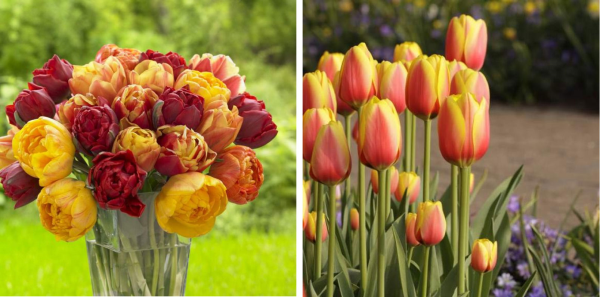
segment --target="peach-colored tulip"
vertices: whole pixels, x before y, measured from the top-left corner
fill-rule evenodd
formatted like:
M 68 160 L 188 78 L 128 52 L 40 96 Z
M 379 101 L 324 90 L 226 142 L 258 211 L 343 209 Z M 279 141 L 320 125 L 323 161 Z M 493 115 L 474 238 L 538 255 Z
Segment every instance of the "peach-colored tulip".
M 234 141 L 242 126 L 243 118 L 239 115 L 237 107 L 233 106 L 231 110 L 229 109 L 227 104 L 225 101 L 217 100 L 205 105 L 202 120 L 196 131 L 203 135 L 206 142 L 211 149 L 212 150 L 218 153 L 220 152 Z
M 405 192 L 407 197 L 409 197 L 409 203 L 414 203 L 417 199 L 419 195 L 420 191 L 420 187 L 421 183 L 420 178 L 415 172 L 401 172 L 398 176 L 398 180 L 399 180 L 398 184 L 397 191 L 394 192 L 396 200 L 399 202 L 404 198 Z
M 304 228 L 306 239 L 314 243 L 316 239 L 316 231 L 317 219 L 317 215 L 315 211 L 314 211 L 309 214 L 307 224 L 305 228 Z M 323 242 L 327 239 L 328 235 L 327 227 L 325 223 L 325 215 L 326 214 L 322 213 L 322 236 L 321 238 Z
M 449 76 L 450 79 L 451 83 L 456 73 L 462 70 L 468 69 L 468 68 L 463 62 L 455 60 L 453 60 L 448 62 Z
M 338 184 L 345 180 L 349 175 L 351 171 L 351 159 L 348 144 L 344 133 L 344 129 L 340 122 L 336 121 L 332 121 L 320 128 L 316 138 L 310 164 L 310 175 L 314 180 L 319 182 L 328 186 L 333 186 Z
M 303 112 L 312 108 L 316 108 L 329 107 L 335 114 L 336 110 L 336 95 L 332 84 L 323 71 L 317 70 L 317 71 L 308 73 L 303 76 Z
M 303 116 L 303 159 L 308 162 L 311 160 L 315 141 L 320 128 L 324 125 L 330 122 L 335 120 L 335 115 L 330 108 L 314 108 L 306 111 Z
M 415 231 L 416 231 L 417 214 L 413 213 L 407 213 L 405 220 L 405 225 L 406 229 L 405 233 L 406 237 L 406 240 L 409 245 L 414 246 L 420 245 L 420 243 L 416 238 L 415 234 L 416 235 Z
M 330 53 L 326 50 L 321 57 L 319 61 L 317 69 L 322 71 L 326 73 L 327 76 L 333 83 L 335 75 L 340 69 L 344 58 L 344 54 L 340 53 Z
M 394 62 L 405 61 L 411 61 L 422 54 L 422 51 L 419 45 L 415 42 L 404 42 L 395 46 L 394 53 Z
M 83 66 L 73 65 L 73 77 L 69 80 L 69 84 L 72 94 L 80 94 L 85 95 L 91 92 L 96 98 L 101 97 L 105 98 L 110 104 L 122 88 L 128 84 L 125 68 L 116 57 L 110 55 L 103 63 L 91 62 Z
M 487 29 L 485 21 L 480 19 L 476 21 L 473 17 L 466 15 L 452 18 L 448 27 L 446 38 L 446 58 L 449 60 L 456 60 L 464 62 L 471 69 L 479 70 L 483 66 L 486 54 L 487 44 Z
M 363 108 L 359 121 L 359 132 L 358 151 L 361 163 L 375 170 L 384 170 L 396 163 L 401 154 L 402 144 L 401 128 L 399 118 L 395 108 L 391 101 L 387 99 L 381 100 L 374 96 Z
M 476 239 L 473 245 L 471 259 L 471 266 L 474 270 L 478 272 L 483 273 L 493 270 L 495 268 L 497 260 L 497 242 L 495 241 L 493 242 L 487 239 Z
M 339 93 L 341 100 L 346 102 L 356 110 L 363 105 L 373 96 L 377 94 L 378 80 L 375 67 L 376 63 L 368 49 L 366 44 L 362 43 L 357 46 L 352 47 L 345 55 L 340 71 L 339 86 Z
M 333 86 L 335 91 L 337 113 L 343 116 L 348 116 L 354 113 L 355 111 L 352 107 L 345 102 L 341 100 L 340 93 L 340 73 L 339 71 L 334 75 Z
M 414 114 L 423 120 L 435 118 L 439 112 L 439 108 L 442 103 L 449 94 L 449 85 L 450 87 L 448 64 L 444 57 L 436 55 L 430 56 L 420 56 L 412 61 L 408 74 L 406 86 L 406 100 L 407 108 Z
M 390 182 L 390 193 L 395 193 L 397 190 L 399 183 L 398 184 L 399 178 L 399 174 L 397 169 L 393 166 L 388 169 L 391 171 Z M 377 170 L 371 170 L 371 181 L 373 192 L 377 194 L 379 193 L 379 185 L 378 178 L 379 180 L 379 175 Z
M 161 63 L 151 60 L 144 60 L 137 65 L 129 74 L 130 83 L 140 85 L 145 88 L 151 88 L 156 94 L 161 95 L 166 87 L 173 87 L 174 83 L 173 70 L 169 64 L 165 63 Z
M 379 81 L 378 98 L 387 99 L 391 100 L 395 107 L 398 114 L 402 113 L 406 109 L 405 90 L 407 75 L 408 73 L 403 63 L 399 62 L 391 63 L 387 61 L 383 61 L 377 65 L 378 77 Z
M 435 245 L 442 241 L 446 233 L 446 221 L 441 202 L 439 201 L 434 202 L 430 201 L 426 201 L 419 204 L 418 208 L 416 225 L 415 230 L 415 236 L 418 241 L 423 244 L 429 246 Z
M 356 208 L 352 208 L 350 212 L 350 223 L 352 230 L 357 230 L 359 227 L 359 213 L 357 209 Z
M 189 62 L 189 69 L 190 69 L 202 72 L 211 72 L 213 75 L 224 83 L 230 91 L 232 98 L 246 91 L 245 80 L 245 76 L 239 76 L 239 69 L 229 56 L 221 55 L 213 55 L 209 53 L 205 53 L 201 57 L 197 54 L 192 57 Z
M 130 48 L 121 48 L 114 44 L 106 44 L 100 48 L 96 55 L 95 61 L 101 64 L 105 60 L 111 56 L 116 57 L 127 70 L 131 70 L 137 65 L 141 53 L 139 50 Z
M 440 117 L 438 120 L 438 134 L 440 151 L 445 160 L 454 165 L 461 167 L 467 167 L 480 158 L 486 153 L 489 143 L 489 131 L 487 105 L 487 99 L 485 98 L 479 103 L 475 100 L 473 95 L 469 93 L 464 93 L 460 95 L 453 95 L 448 97 L 443 104 L 440 110 Z

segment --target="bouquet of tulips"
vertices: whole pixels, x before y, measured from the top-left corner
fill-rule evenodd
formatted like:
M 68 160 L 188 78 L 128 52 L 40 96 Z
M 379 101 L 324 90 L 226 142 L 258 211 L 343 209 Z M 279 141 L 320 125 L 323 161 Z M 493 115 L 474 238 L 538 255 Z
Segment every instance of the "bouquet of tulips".
M 305 293 L 315 296 L 489 296 L 490 288 L 495 280 L 509 245 L 511 232 L 506 207 L 509 197 L 521 178 L 521 169 L 499 186 L 474 216 L 470 212 L 470 205 L 485 177 L 475 187 L 471 166 L 484 156 L 488 148 L 490 133 L 489 113 L 490 99 L 489 87 L 484 74 L 479 71 L 484 62 L 487 44 L 486 22 L 463 15 L 451 20 L 447 33 L 445 55 L 423 55 L 418 43 L 406 42 L 395 47 L 394 62 L 376 62 L 364 43 L 349 49 L 346 54 L 325 52 L 319 62 L 318 70 L 303 77 L 303 157 L 307 164 L 309 182 L 305 182 L 304 224 L 306 239 L 304 243 L 304 273 Z M 440 152 L 448 164 L 452 184 L 441 196 L 437 196 L 437 175 L 433 180 L 430 173 L 431 127 L 436 118 Z M 347 179 L 351 172 L 351 137 L 356 141 L 358 165 L 358 189 L 353 189 Z M 416 158 L 416 130 L 417 118 L 424 126 L 423 165 L 417 169 Z M 371 188 L 366 192 L 365 168 L 371 168 Z M 518 292 L 523 297 L 533 280 L 534 274 Z M 353 130 L 351 120 L 354 113 L 359 113 Z M 336 120 L 336 113 L 344 118 L 344 126 Z M 404 131 L 400 122 L 400 113 L 404 113 Z M 328 250 L 321 249 L 324 241 L 328 241 Z M 344 190 L 337 188 L 345 181 Z
M 157 268 L 164 266 L 166 258 L 158 248 L 169 243 L 162 234 L 157 243 L 158 230 L 189 239 L 206 234 L 213 228 L 217 216 L 224 212 L 228 203 L 245 204 L 255 199 L 263 182 L 263 169 L 253 150 L 270 142 L 277 135 L 277 128 L 263 102 L 246 92 L 245 77 L 239 74 L 239 69 L 228 56 L 207 54 L 195 55 L 188 61 L 174 51 L 164 54 L 153 50 L 141 51 L 109 44 L 99 50 L 94 61 L 82 66 L 74 65 L 56 55 L 41 68 L 33 71 L 33 80 L 5 110 L 12 126 L 8 135 L 1 138 L 1 164 L 0 178 L 6 195 L 16 202 L 15 209 L 37 200 L 42 225 L 59 240 L 75 241 L 94 228 L 92 237 L 98 245 L 111 246 L 111 235 L 120 233 L 116 246 L 128 252 L 144 249 L 142 239 L 132 240 L 148 227 L 151 247 L 155 252 L 151 258 L 133 255 L 124 259 L 113 260 L 112 254 L 103 250 L 88 253 L 96 255 L 105 269 L 99 277 L 104 279 L 102 294 L 128 293 L 124 286 L 113 288 L 108 280 L 116 275 L 109 271 L 113 264 L 148 266 L 155 272 L 149 278 L 134 270 L 127 282 L 138 287 L 143 294 L 178 294 L 174 289 L 159 291 Z M 114 220 L 121 220 L 116 229 L 111 225 Z M 145 277 L 154 281 L 144 284 Z M 146 193 L 155 193 L 149 200 Z M 171 237 L 174 242 L 185 241 Z M 178 277 L 180 289 L 182 279 Z

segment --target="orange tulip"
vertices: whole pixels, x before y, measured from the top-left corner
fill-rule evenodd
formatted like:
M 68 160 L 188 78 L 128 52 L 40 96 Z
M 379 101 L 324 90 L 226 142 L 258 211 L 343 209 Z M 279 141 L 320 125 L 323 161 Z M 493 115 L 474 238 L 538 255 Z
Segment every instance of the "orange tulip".
M 445 101 L 440 110 L 440 117 L 438 121 L 438 129 L 439 145 L 441 153 L 445 160 L 454 165 L 461 167 L 467 167 L 480 158 L 486 153 L 489 143 L 489 131 L 487 105 L 487 99 L 483 98 L 479 104 L 470 93 L 464 93 L 461 95 L 453 95 L 448 97 Z
M 450 86 L 448 64 L 444 57 L 437 55 L 433 55 L 429 57 L 425 56 L 420 56 L 412 61 L 408 74 L 406 86 L 406 104 L 408 109 L 414 114 L 423 120 L 435 118 L 438 114 L 440 105 L 449 94 L 449 84 Z
M 243 120 L 236 106 L 234 106 L 230 109 L 225 101 L 216 100 L 204 105 L 204 112 L 201 123 L 195 131 L 201 134 L 208 145 L 212 150 L 218 153 L 228 146 L 233 143 L 239 132 L 242 126 Z
M 339 85 L 341 100 L 346 102 L 356 110 L 367 102 L 372 96 L 376 95 L 378 86 L 377 77 L 375 66 L 375 62 L 365 43 L 362 43 L 357 46 L 352 47 L 345 55 L 340 72 Z
M 384 99 L 390 99 L 396 108 L 397 113 L 401 113 L 406 109 L 405 94 L 405 90 L 407 75 L 408 73 L 403 63 L 399 62 L 391 63 L 387 61 L 384 61 L 377 65 L 378 76 L 379 82 L 378 97 Z
M 357 230 L 359 227 L 359 213 L 357 209 L 356 208 L 352 208 L 350 212 L 350 223 L 352 230 Z
M 349 175 L 351 171 L 351 159 L 347 141 L 344 133 L 344 129 L 340 122 L 336 121 L 332 121 L 320 128 L 315 141 L 314 148 L 310 164 L 310 175 L 314 180 L 319 182 L 328 186 L 334 186 L 345 180 Z
M 358 150 L 361 163 L 375 170 L 383 170 L 393 165 L 400 158 L 402 146 L 401 128 L 398 115 L 391 101 L 386 99 L 380 101 L 377 97 L 373 97 L 363 108 L 359 121 L 359 135 Z
M 390 193 L 394 193 L 397 191 L 399 178 L 399 174 L 396 168 L 392 166 L 388 169 L 391 171 L 390 184 Z M 371 182 L 374 193 L 378 194 L 379 192 L 378 175 L 378 171 L 375 170 L 371 170 Z
M 355 111 L 352 107 L 345 102 L 341 100 L 340 93 L 340 73 L 339 71 L 334 75 L 333 86 L 335 91 L 337 106 L 337 113 L 343 116 L 347 116 L 353 114 Z
M 321 71 L 325 72 L 330 81 L 334 81 L 335 74 L 340 70 L 344 58 L 344 54 L 340 53 L 330 53 L 326 50 L 321 57 L 319 61 L 317 69 Z
M 406 239 L 407 243 L 412 246 L 416 246 L 420 244 L 420 242 L 416 239 L 415 234 L 415 230 L 417 218 L 417 214 L 413 213 L 407 213 L 405 221 L 406 232 L 405 230 Z
M 476 271 L 483 273 L 493 270 L 495 268 L 497 260 L 497 241 L 492 242 L 487 239 L 478 239 L 474 241 L 471 258 L 471 267 Z
M 464 62 L 471 69 L 479 70 L 483 66 L 485 58 L 487 46 L 487 28 L 484 20 L 476 20 L 470 16 L 466 15 L 452 18 L 448 27 L 446 38 L 446 58 L 449 60 L 456 60 Z
M 307 110 L 304 114 L 303 119 L 303 159 L 308 162 L 310 162 L 312 157 L 315 141 L 320 127 L 330 122 L 335 120 L 335 116 L 331 109 L 327 108 L 315 108 Z
M 420 178 L 415 172 L 403 172 L 398 175 L 398 186 L 396 191 L 394 192 L 396 200 L 399 202 L 401 202 L 406 192 L 406 197 L 409 197 L 409 203 L 414 203 L 417 199 L 419 195 L 420 191 L 420 187 L 421 183 Z
M 415 236 L 418 241 L 423 244 L 429 246 L 435 245 L 442 241 L 446 233 L 446 221 L 441 202 L 439 201 L 435 202 L 427 201 L 419 204 L 418 208 L 416 225 L 415 230 Z
M 306 238 L 310 241 L 314 243 L 316 239 L 316 227 L 317 215 L 315 211 L 314 211 L 309 214 L 307 223 L 306 228 L 304 228 Z M 327 227 L 325 223 L 325 215 L 326 214 L 322 213 L 322 238 L 321 238 L 323 242 L 327 239 L 328 235 Z
M 128 84 L 126 72 L 124 67 L 116 57 L 110 56 L 101 63 L 91 62 L 82 66 L 74 65 L 73 70 L 73 76 L 69 81 L 70 89 L 73 95 L 80 94 L 85 95 L 90 92 L 97 98 L 104 97 L 110 104 L 122 88 Z
M 336 99 L 336 95 L 333 87 L 325 72 L 318 70 L 317 71 L 308 73 L 303 76 L 303 112 L 312 108 L 316 108 L 329 107 L 335 114 L 337 105 Z
M 403 61 L 411 61 L 422 54 L 422 51 L 419 45 L 415 42 L 403 42 L 403 43 L 396 45 L 394 52 L 394 62 Z

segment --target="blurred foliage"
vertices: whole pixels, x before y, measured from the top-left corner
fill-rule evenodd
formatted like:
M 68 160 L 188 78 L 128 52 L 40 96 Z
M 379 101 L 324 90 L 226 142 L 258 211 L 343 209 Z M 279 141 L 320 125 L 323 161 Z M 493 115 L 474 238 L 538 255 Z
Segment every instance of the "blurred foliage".
M 444 54 L 445 36 L 450 17 L 467 14 L 486 20 L 489 35 L 486 61 L 482 69 L 489 81 L 493 100 L 515 103 L 558 103 L 585 107 L 591 111 L 598 112 L 599 80 L 598 67 L 599 43 L 598 0 L 495 0 L 491 1 L 475 0 L 455 1 L 425 0 L 304 0 L 304 71 L 314 71 L 321 54 L 326 50 L 336 52 L 346 52 L 348 48 L 361 42 L 366 42 L 375 59 L 392 61 L 394 46 L 404 41 L 417 41 L 426 54 Z
M 295 78 L 295 0 L 186 0 L 182 1 L 168 0 L 113 0 L 99 1 L 77 0 L 68 1 L 52 0 L 2 0 L 0 6 L 0 42 L 0 109 L 10 104 L 31 78 L 31 72 L 56 54 L 74 64 L 84 64 L 94 59 L 97 50 L 104 44 L 114 43 L 122 47 L 132 47 L 140 50 L 153 49 L 165 53 L 173 50 L 188 59 L 194 54 L 210 53 L 230 55 L 246 78 L 247 90 L 265 103 L 279 129 L 279 134 L 270 144 L 256 151 L 264 167 L 265 181 L 258 198 L 252 203 L 242 206 L 232 205 L 227 208 L 237 215 L 231 215 L 217 224 L 249 230 L 273 230 L 294 232 L 293 223 L 295 219 L 295 99 L 296 95 Z M 7 129 L 6 116 L 0 118 L 0 135 L 4 135 Z M 0 204 L 12 209 L 12 202 L 6 203 L 6 197 L 0 197 Z

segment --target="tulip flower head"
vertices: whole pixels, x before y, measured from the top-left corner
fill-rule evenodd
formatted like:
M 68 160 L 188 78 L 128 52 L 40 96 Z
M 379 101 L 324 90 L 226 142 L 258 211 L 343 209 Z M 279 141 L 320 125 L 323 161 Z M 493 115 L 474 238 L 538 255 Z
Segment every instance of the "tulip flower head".
M 234 140 L 235 144 L 247 146 L 254 149 L 265 145 L 275 138 L 278 132 L 277 130 L 277 126 L 274 122 L 271 114 L 266 110 L 264 102 L 259 100 L 255 97 L 246 92 L 235 97 L 231 98 L 228 104 L 229 109 L 232 110 L 234 106 L 237 107 L 239 114 L 243 119 L 242 125 L 238 134 Z
M 239 69 L 230 57 L 222 54 L 217 55 L 213 55 L 209 53 L 205 53 L 200 56 L 196 54 L 190 60 L 188 65 L 189 69 L 204 72 L 211 72 L 214 76 L 225 84 L 230 91 L 230 96 L 234 97 L 245 92 L 246 91 L 245 80 L 245 76 L 239 76 Z
M 313 108 L 329 107 L 335 114 L 337 108 L 336 95 L 332 84 L 325 72 L 318 70 L 317 71 L 308 73 L 303 76 L 303 111 Z
M 106 44 L 100 48 L 96 55 L 95 62 L 99 63 L 103 63 L 107 59 L 112 56 L 118 59 L 126 70 L 133 70 L 138 63 L 141 52 L 139 50 L 130 48 L 121 48 L 114 44 Z
M 399 174 L 397 169 L 393 166 L 389 168 L 389 169 L 391 173 L 390 180 L 390 193 L 394 193 L 397 191 L 399 178 Z M 379 185 L 378 178 L 379 180 L 379 175 L 377 170 L 371 170 L 371 181 L 373 192 L 377 194 L 379 193 Z
M 98 105 L 98 100 L 90 93 L 85 95 L 81 94 L 77 94 L 72 97 L 66 101 L 64 101 L 59 105 L 58 112 L 58 116 L 61 122 L 66 128 L 70 130 L 74 122 L 77 115 L 83 106 L 93 106 Z
M 228 102 L 232 93 L 223 82 L 210 72 L 201 72 L 194 70 L 188 70 L 183 71 L 176 80 L 174 89 L 179 89 L 187 85 L 188 85 L 191 92 L 200 96 L 204 99 L 205 108 L 212 102 L 218 100 Z
M 478 239 L 474 241 L 471 258 L 471 266 L 474 270 L 478 272 L 483 273 L 493 270 L 495 268 L 497 260 L 497 242 L 495 241 L 493 242 L 487 239 Z
M 368 49 L 366 44 L 362 43 L 357 46 L 352 47 L 345 55 L 340 71 L 339 86 L 339 94 L 342 100 L 356 110 L 365 104 L 373 96 L 377 95 L 378 81 L 377 73 L 375 67 L 376 63 Z
M 303 220 L 302 218 L 303 229 L 307 227 L 306 226 L 308 222 L 309 213 L 308 210 L 308 203 L 307 198 L 306 187 L 303 187 L 303 195 L 302 199 L 303 203 L 302 209 L 303 213 Z
M 240 116 L 237 107 L 233 106 L 231 110 L 225 101 L 217 100 L 206 104 L 201 122 L 196 131 L 201 134 L 211 150 L 218 153 L 234 142 L 243 124 L 244 118 Z
M 20 92 L 12 105 L 6 106 L 6 113 L 9 119 L 10 124 L 22 128 L 28 121 L 36 119 L 42 116 L 53 118 L 56 112 L 56 107 L 53 100 L 47 92 L 46 89 L 35 84 L 29 83 L 28 88 Z
M 176 79 L 183 70 L 187 68 L 186 62 L 184 58 L 178 54 L 174 52 L 168 52 L 167 54 L 163 54 L 157 51 L 150 49 L 146 50 L 148 51 L 142 53 L 139 57 L 139 63 L 140 63 L 146 60 L 150 60 L 164 64 L 168 64 L 172 68 L 173 72 L 173 78 Z
M 119 124 L 122 129 L 133 126 L 138 126 L 143 129 L 149 129 L 153 128 L 152 114 L 154 106 L 159 99 L 158 95 L 151 88 L 145 88 L 139 85 L 129 85 L 121 90 L 119 94 L 112 103 L 112 108 L 119 120 Z
M 23 170 L 18 162 L 14 162 L 0 171 L 0 179 L 6 196 L 7 196 L 16 202 L 14 208 L 16 209 L 26 205 L 32 202 L 36 199 L 42 188 L 39 185 L 39 180 L 36 178 L 29 175 Z
M 449 60 L 456 60 L 464 62 L 470 69 L 479 70 L 483 66 L 486 54 L 487 46 L 487 29 L 485 21 L 480 19 L 476 21 L 473 17 L 466 15 L 452 18 L 448 27 L 446 38 L 446 58 Z
M 350 225 L 353 231 L 354 230 L 358 230 L 359 226 L 359 213 L 357 209 L 356 208 L 352 208 L 350 212 Z
M 489 131 L 487 105 L 487 99 L 483 98 L 480 104 L 477 102 L 472 94 L 468 93 L 449 96 L 445 101 L 440 110 L 440 117 L 438 121 L 438 134 L 440 151 L 445 160 L 452 164 L 463 168 L 469 166 L 474 162 L 480 159 L 486 153 L 489 143 Z
M 424 120 L 435 118 L 439 112 L 440 106 L 449 94 L 449 87 L 450 83 L 449 76 L 448 64 L 444 57 L 436 55 L 430 56 L 420 56 L 413 60 L 409 69 L 406 85 L 406 104 L 408 109 L 415 115 Z
M 33 76 L 33 83 L 41 87 L 45 88 L 52 99 L 55 103 L 59 103 L 67 97 L 70 92 L 68 82 L 71 77 L 72 79 L 73 66 L 67 61 L 54 54 L 53 57 L 44 64 L 43 68 L 37 69 L 32 72 Z
M 169 87 L 165 88 L 162 94 L 156 102 L 152 110 L 152 120 L 153 126 L 157 128 L 166 125 L 185 125 L 191 129 L 196 129 L 199 125 L 202 119 L 204 110 L 204 99 L 197 95 L 190 92 L 188 87 L 186 86 L 180 89 L 175 90 Z
M 310 164 L 310 176 L 315 180 L 330 187 L 338 184 L 345 180 L 349 175 L 351 171 L 351 159 L 348 144 L 345 136 L 343 127 L 339 121 L 331 121 L 320 128 L 316 138 Z
M 404 42 L 395 46 L 394 53 L 394 62 L 411 61 L 422 54 L 422 51 L 419 45 L 415 42 Z
M 405 90 L 407 75 L 408 73 L 403 63 L 399 62 L 391 63 L 387 61 L 383 61 L 377 65 L 378 77 L 379 81 L 378 98 L 387 99 L 391 100 L 395 107 L 398 114 L 402 113 L 406 109 L 405 94 Z
M 420 188 L 421 184 L 420 177 L 414 172 L 403 172 L 398 175 L 398 186 L 396 191 L 394 192 L 396 200 L 399 202 L 401 202 L 405 195 L 409 198 L 409 203 L 414 203 L 418 198 L 420 192 Z
M 306 111 L 303 116 L 303 158 L 305 161 L 310 162 L 312 157 L 315 141 L 320 128 L 324 125 L 332 121 L 335 121 L 335 115 L 331 109 L 327 108 L 314 108 Z
M 468 69 L 468 68 L 463 62 L 455 60 L 453 60 L 448 62 L 448 65 L 450 77 L 450 79 L 451 83 L 456 73 L 462 70 Z M 452 93 L 451 93 L 449 94 L 454 94 Z
M 321 57 L 319 61 L 317 69 L 321 71 L 325 72 L 329 80 L 333 82 L 336 74 L 340 69 L 344 58 L 344 54 L 340 53 L 330 53 L 326 50 Z
M 122 64 L 116 57 L 110 56 L 101 63 L 91 62 L 83 66 L 73 65 L 73 75 L 69 82 L 70 89 L 72 94 L 80 94 L 84 95 L 88 93 L 92 93 L 97 97 L 104 97 L 110 104 L 118 94 L 121 89 L 126 86 L 128 82 L 125 68 Z
M 0 137 L 0 170 L 14 163 L 16 159 L 13 152 L 12 145 L 12 141 L 14 137 L 15 132 L 13 130 L 9 130 L 8 134 Z
M 441 202 L 439 201 L 434 202 L 430 201 L 426 201 L 419 204 L 418 208 L 416 225 L 415 230 L 415 238 L 421 243 L 428 246 L 436 245 L 444 238 L 446 231 L 446 221 Z
M 168 63 L 161 63 L 151 60 L 144 60 L 137 65 L 129 74 L 129 80 L 131 84 L 140 85 L 145 88 L 149 88 L 160 96 L 167 87 L 173 87 L 174 79 L 173 68 Z
M 392 102 L 388 99 L 380 100 L 375 96 L 363 107 L 359 122 L 359 129 L 358 150 L 361 163 L 375 170 L 383 170 L 388 168 L 397 162 L 401 155 L 402 143 L 400 120 Z
M 417 220 L 417 214 L 413 213 L 407 213 L 405 220 L 405 225 L 406 229 L 405 232 L 406 236 L 406 240 L 409 245 L 414 246 L 420 245 L 420 243 L 417 239 L 415 235 L 416 226 Z
M 162 126 L 157 131 L 157 142 L 161 147 L 160 153 L 155 165 L 155 169 L 160 173 L 164 175 L 171 176 L 191 171 L 200 172 L 209 167 L 215 160 L 217 154 L 209 146 L 201 134 L 190 129 L 183 125 L 177 126 Z
M 155 132 L 151 130 L 141 128 L 136 126 L 132 126 L 120 131 L 115 140 L 112 148 L 112 152 L 115 153 L 122 151 L 130 150 L 132 152 L 139 167 L 148 173 L 152 170 L 159 156 L 161 149 L 160 145 L 158 144 Z
M 316 233 L 317 217 L 317 213 L 314 211 L 310 213 L 308 217 L 308 221 L 306 227 L 304 228 L 306 239 L 314 243 L 316 240 Z M 321 240 L 324 242 L 327 239 L 328 235 L 327 227 L 325 223 L 325 215 L 326 214 L 322 213 L 322 236 Z
M 484 97 L 487 100 L 489 109 L 490 97 L 490 92 L 488 83 L 483 73 L 469 69 L 465 69 L 457 72 L 453 78 L 451 84 L 450 91 L 450 95 L 455 95 L 464 93 L 468 92 L 472 94 L 477 102 L 481 102 Z
M 102 106 L 94 106 L 90 107 L 86 106 L 82 107 L 75 119 L 72 129 L 72 134 L 74 138 L 76 146 L 79 152 L 92 156 L 96 156 L 102 152 L 111 150 L 115 139 L 120 130 L 117 118 L 114 111 L 107 105 Z
M 337 113 L 343 116 L 348 116 L 354 113 L 355 111 L 352 107 L 345 102 L 346 101 L 341 100 L 340 91 L 340 71 L 338 71 L 334 76 L 334 80 L 332 81 L 335 92 Z

